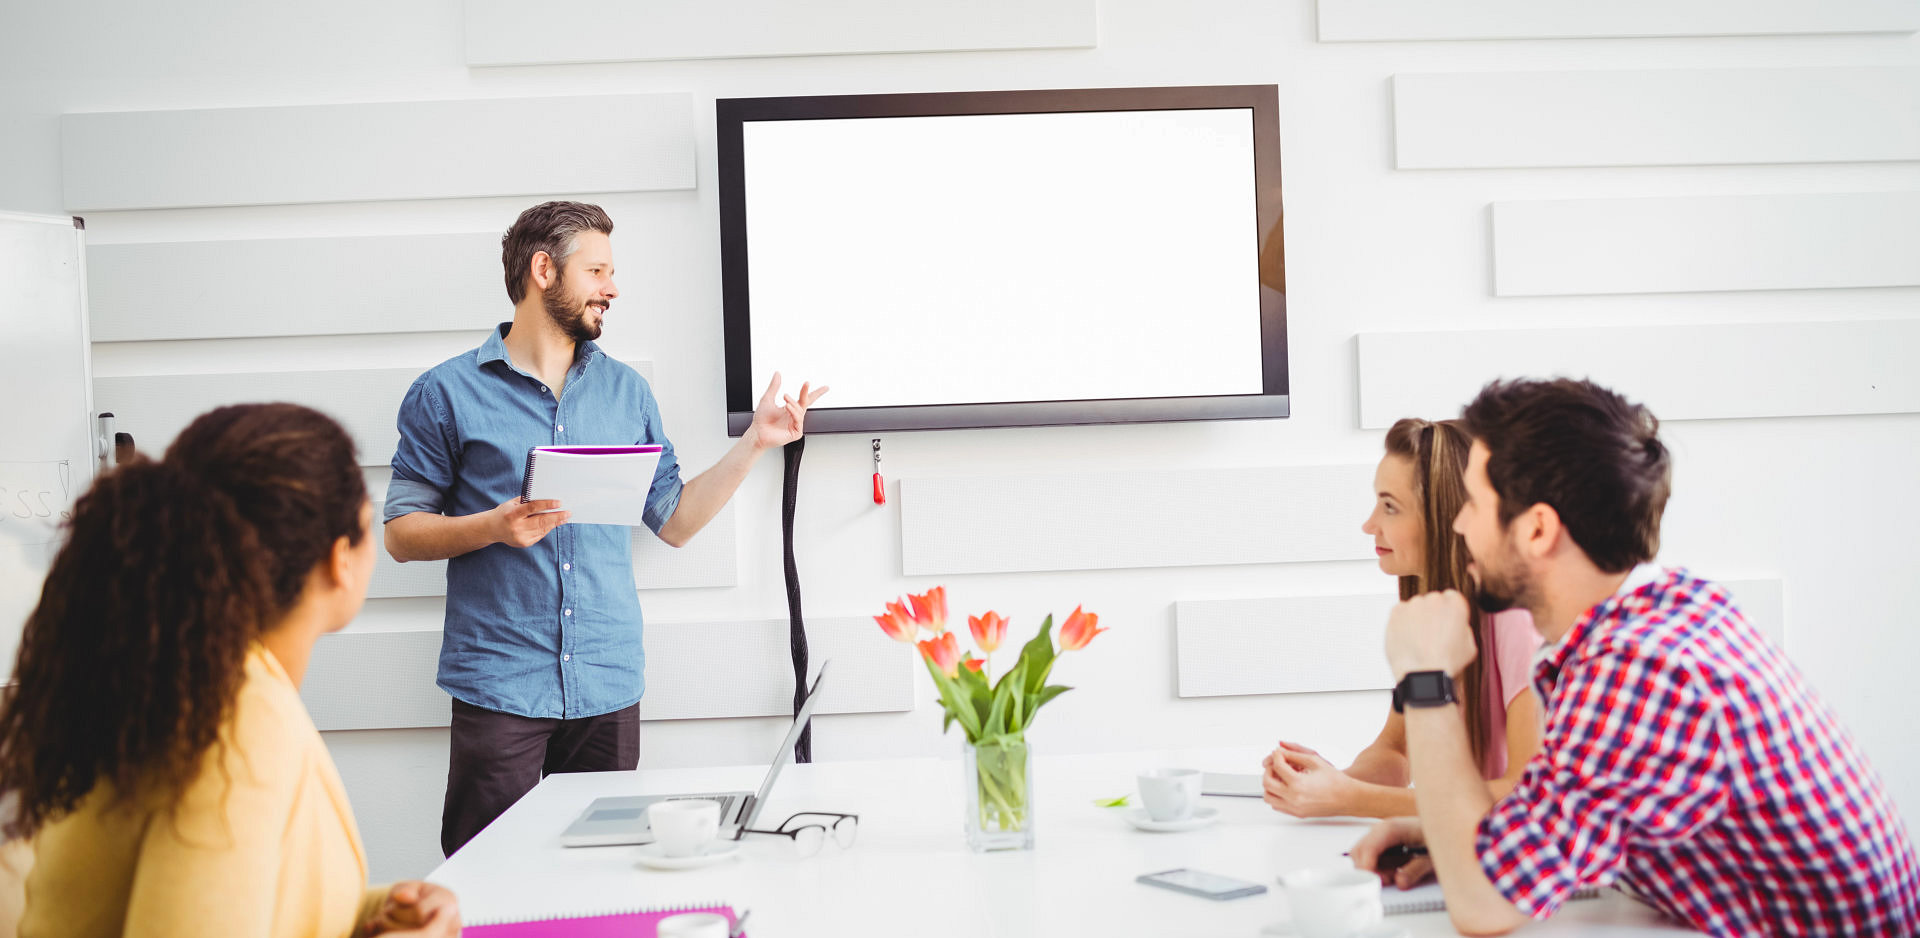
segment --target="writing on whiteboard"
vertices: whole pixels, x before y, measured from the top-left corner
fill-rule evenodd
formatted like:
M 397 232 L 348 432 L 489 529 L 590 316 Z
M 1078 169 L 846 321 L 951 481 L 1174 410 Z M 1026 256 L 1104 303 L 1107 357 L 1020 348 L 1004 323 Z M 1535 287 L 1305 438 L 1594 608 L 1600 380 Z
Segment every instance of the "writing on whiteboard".
M 71 464 L 66 460 L 34 462 L 0 462 L 0 529 L 16 540 L 33 540 L 28 529 L 51 536 L 71 517 Z
M 37 602 L 44 577 L 61 542 L 63 524 L 71 519 L 73 496 L 73 465 L 65 459 L 33 462 L 0 461 L 0 648 L 12 649 L 17 646 L 22 624 Z M 11 661 L 0 661 L 10 671 Z

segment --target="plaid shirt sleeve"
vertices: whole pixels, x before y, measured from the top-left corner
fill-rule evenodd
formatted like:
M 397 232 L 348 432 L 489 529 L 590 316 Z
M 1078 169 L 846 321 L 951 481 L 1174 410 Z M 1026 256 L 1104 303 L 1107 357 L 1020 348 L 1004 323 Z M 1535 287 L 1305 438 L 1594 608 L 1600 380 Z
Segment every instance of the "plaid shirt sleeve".
M 1719 817 L 1726 808 L 1729 774 L 1718 710 L 1699 676 L 1652 647 L 1615 646 L 1588 650 L 1578 666 L 1568 668 L 1551 694 L 1543 747 L 1510 794 L 1496 804 L 1479 825 L 1476 844 L 1483 869 L 1496 888 L 1522 912 L 1536 918 L 1548 918 L 1579 887 L 1607 884 L 1622 863 L 1627 840 L 1643 845 L 1681 841 Z

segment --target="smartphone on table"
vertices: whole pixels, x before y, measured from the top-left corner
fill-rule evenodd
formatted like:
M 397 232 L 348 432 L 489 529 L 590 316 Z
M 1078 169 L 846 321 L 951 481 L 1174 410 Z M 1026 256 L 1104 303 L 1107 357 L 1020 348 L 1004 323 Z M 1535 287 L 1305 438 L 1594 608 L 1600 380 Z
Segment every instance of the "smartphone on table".
M 1261 884 L 1186 868 L 1180 868 L 1141 875 L 1136 878 L 1137 882 L 1214 900 L 1225 900 L 1260 894 L 1267 891 L 1267 887 Z

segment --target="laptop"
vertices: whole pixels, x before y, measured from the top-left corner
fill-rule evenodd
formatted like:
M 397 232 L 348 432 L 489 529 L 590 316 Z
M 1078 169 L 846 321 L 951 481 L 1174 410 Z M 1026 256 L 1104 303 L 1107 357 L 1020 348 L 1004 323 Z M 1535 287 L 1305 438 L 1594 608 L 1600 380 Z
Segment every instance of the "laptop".
M 740 830 L 754 825 L 783 767 L 791 760 L 794 747 L 820 698 L 820 686 L 829 662 L 824 661 L 791 727 L 776 753 L 758 793 L 744 791 L 609 797 L 596 799 L 561 835 L 561 845 L 569 847 L 644 844 L 653 842 L 646 810 L 654 802 L 676 800 L 712 800 L 721 804 L 720 839 L 736 838 Z

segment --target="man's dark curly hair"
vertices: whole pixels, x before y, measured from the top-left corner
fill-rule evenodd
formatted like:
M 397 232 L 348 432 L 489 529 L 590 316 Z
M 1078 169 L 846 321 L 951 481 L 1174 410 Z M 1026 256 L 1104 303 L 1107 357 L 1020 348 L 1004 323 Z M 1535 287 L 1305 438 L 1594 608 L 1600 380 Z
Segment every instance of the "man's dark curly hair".
M 1671 488 L 1671 455 L 1658 436 L 1659 422 L 1648 409 L 1590 381 L 1564 379 L 1493 381 L 1465 408 L 1462 420 L 1469 434 L 1488 449 L 1487 475 L 1499 499 L 1498 517 L 1503 526 L 1534 504 L 1544 503 L 1554 508 L 1572 539 L 1600 570 L 1616 574 L 1653 559 L 1658 554 L 1661 521 Z

